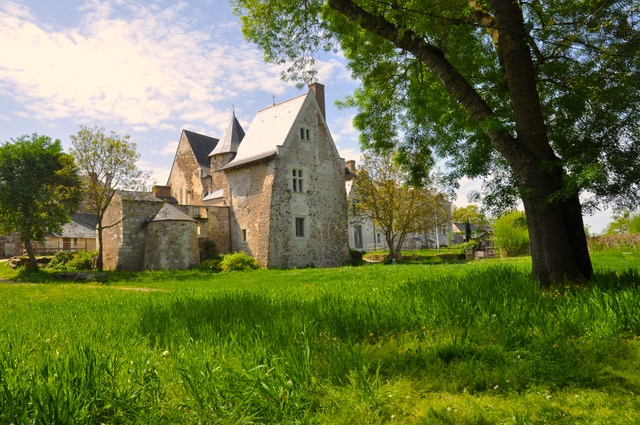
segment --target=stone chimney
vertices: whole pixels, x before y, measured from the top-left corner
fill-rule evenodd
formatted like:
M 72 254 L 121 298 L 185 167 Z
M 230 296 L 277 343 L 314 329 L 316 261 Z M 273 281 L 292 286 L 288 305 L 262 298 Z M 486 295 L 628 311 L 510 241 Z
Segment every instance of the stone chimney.
M 169 198 L 172 196 L 171 193 L 171 186 L 167 186 L 155 185 L 152 187 L 152 191 L 153 195 L 161 199 Z
M 348 171 L 351 174 L 355 174 L 356 165 L 356 161 L 354 160 L 348 160 L 350 161 L 345 161 L 345 167 Z
M 315 82 L 309 85 L 309 88 L 314 94 L 323 116 L 326 121 L 325 100 L 325 86 L 319 83 Z

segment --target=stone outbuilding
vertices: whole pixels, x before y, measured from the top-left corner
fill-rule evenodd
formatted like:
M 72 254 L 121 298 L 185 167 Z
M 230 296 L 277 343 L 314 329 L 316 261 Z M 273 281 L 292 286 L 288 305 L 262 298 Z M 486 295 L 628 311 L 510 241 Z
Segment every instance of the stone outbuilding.
M 152 219 L 146 225 L 146 244 L 144 262 L 144 268 L 148 270 L 161 269 L 188 269 L 199 265 L 199 251 L 196 221 L 169 203 L 165 203 Z

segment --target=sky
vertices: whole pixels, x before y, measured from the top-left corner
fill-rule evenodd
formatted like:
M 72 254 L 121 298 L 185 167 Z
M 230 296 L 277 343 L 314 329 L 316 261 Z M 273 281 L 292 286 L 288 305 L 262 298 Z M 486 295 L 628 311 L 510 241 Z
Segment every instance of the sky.
M 0 143 L 27 134 L 38 133 L 61 141 L 65 150 L 70 150 L 70 135 L 77 133 L 81 125 L 101 127 L 122 135 L 130 135 L 141 156 L 139 167 L 152 172 L 154 183 L 166 184 L 182 129 L 219 138 L 234 111 L 246 132 L 257 111 L 304 93 L 307 89 L 297 89 L 294 82 L 283 82 L 280 77 L 283 67 L 264 63 L 259 48 L 243 40 L 239 18 L 233 15 L 228 0 L 0 0 Z M 330 52 L 320 58 L 318 81 L 326 86 L 327 121 L 338 150 L 345 160 L 359 159 L 358 133 L 351 123 L 356 111 L 337 108 L 334 103 L 350 94 L 357 85 L 352 79 L 341 54 Z M 610 211 L 584 218 L 592 233 L 600 233 L 610 220 Z M 455 205 L 467 205 L 467 192 L 481 188 L 478 181 L 462 180 Z

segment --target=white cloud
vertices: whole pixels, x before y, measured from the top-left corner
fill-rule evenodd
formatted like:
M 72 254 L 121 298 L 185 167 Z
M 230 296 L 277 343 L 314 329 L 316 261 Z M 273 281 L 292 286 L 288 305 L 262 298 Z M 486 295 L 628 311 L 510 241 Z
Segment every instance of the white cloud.
M 9 93 L 22 110 L 15 113 L 19 116 L 30 116 L 45 120 L 74 117 L 77 121 L 113 122 L 146 132 L 150 127 L 165 126 L 173 120 L 195 120 L 217 126 L 221 125 L 215 117 L 219 112 L 212 106 L 217 102 L 228 102 L 230 108 L 234 98 L 251 91 L 279 94 L 286 89 L 280 80 L 278 67 L 263 64 L 259 51 L 246 45 L 237 46 L 232 40 L 213 39 L 209 32 L 192 25 L 199 17 L 189 16 L 185 1 L 162 9 L 158 5 L 141 6 L 129 1 L 112 2 L 93 0 L 83 5 L 80 23 L 73 27 L 52 29 L 37 21 L 27 8 L 11 2 L 0 3 L 0 93 Z

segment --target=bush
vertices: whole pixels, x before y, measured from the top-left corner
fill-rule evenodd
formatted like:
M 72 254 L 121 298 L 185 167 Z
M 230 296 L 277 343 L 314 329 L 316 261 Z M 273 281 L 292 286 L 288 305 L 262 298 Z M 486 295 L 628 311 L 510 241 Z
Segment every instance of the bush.
M 67 267 L 72 270 L 91 270 L 93 267 L 93 261 L 97 254 L 97 251 L 89 251 L 91 252 L 83 251 L 79 251 L 74 254 L 72 259 L 67 263 Z
M 512 211 L 497 219 L 493 227 L 495 245 L 500 249 L 500 255 L 508 257 L 525 255 L 529 254 L 529 236 L 527 226 L 526 216 L 524 212 L 516 211 Z
M 224 255 L 220 264 L 220 268 L 224 271 L 240 271 L 260 268 L 259 264 L 254 258 L 250 256 L 245 252 L 236 252 L 236 253 Z
M 79 251 L 75 253 L 68 251 L 60 251 L 54 255 L 48 266 L 50 268 L 56 270 L 72 271 L 77 270 L 88 270 L 92 269 L 93 260 L 98 253 L 95 251 L 88 252 L 84 251 Z
M 222 260 L 220 257 L 216 257 L 218 258 L 209 259 L 202 261 L 200 265 L 199 264 L 199 269 L 203 271 L 207 271 L 216 273 L 222 271 L 221 264 Z
M 66 266 L 68 262 L 72 260 L 74 255 L 71 251 L 60 251 L 55 254 L 53 258 L 49 263 L 48 267 L 53 269 L 60 270 L 66 270 Z
M 217 253 L 217 249 L 215 244 L 212 240 L 204 239 L 199 239 L 200 259 L 201 263 L 207 260 L 211 260 L 220 259 Z
M 360 251 L 352 249 L 350 249 L 350 259 L 348 263 L 348 265 L 355 266 L 361 265 L 364 261 L 363 260 L 363 253 Z

